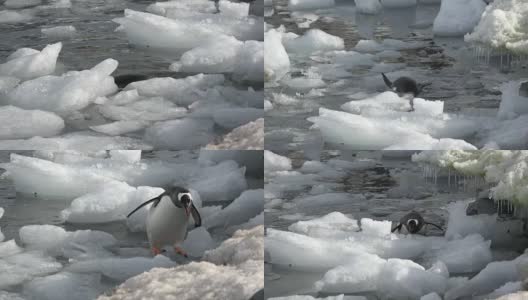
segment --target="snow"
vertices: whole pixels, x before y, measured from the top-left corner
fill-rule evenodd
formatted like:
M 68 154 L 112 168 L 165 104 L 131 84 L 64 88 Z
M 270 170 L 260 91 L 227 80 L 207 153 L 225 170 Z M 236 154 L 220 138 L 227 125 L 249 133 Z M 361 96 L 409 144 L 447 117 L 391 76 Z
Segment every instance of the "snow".
M 240 126 L 234 129 L 229 133 L 225 136 L 221 142 L 217 144 L 208 144 L 206 149 L 234 149 L 257 150 L 264 148 L 264 118 L 259 118 L 256 120 Z
M 62 43 L 59 43 L 48 45 L 38 53 L 25 53 L 19 52 L 19 54 L 11 56 L 11 58 L 6 62 L 0 65 L 0 75 L 17 77 L 22 80 L 27 80 L 51 74 L 55 71 L 56 63 L 59 54 L 62 48 Z
M 239 265 L 245 263 L 243 262 L 254 260 L 254 261 L 263 260 L 264 256 L 264 225 L 259 225 L 247 230 L 239 230 L 234 233 L 232 237 L 224 241 L 220 246 L 215 249 L 206 251 L 206 252 L 203 258 L 208 261 L 219 265 L 223 265 L 227 264 L 232 265 Z
M 66 25 L 68 26 L 59 26 L 41 29 L 41 32 L 46 36 L 50 38 L 63 39 L 70 39 L 76 36 L 77 32 L 75 27 L 70 25 Z
M 274 29 L 271 29 L 265 33 L 264 38 L 264 75 L 265 81 L 271 81 L 271 82 L 280 80 L 289 71 L 290 67 L 290 60 L 285 48 L 282 42 L 282 33 Z
M 13 89 L 7 96 L 7 100 L 10 104 L 27 109 L 40 109 L 55 112 L 59 114 L 64 114 L 84 108 L 94 101 L 97 96 L 102 96 L 110 94 L 117 91 L 117 87 L 110 75 L 118 66 L 118 62 L 112 59 L 107 59 L 89 70 L 79 71 L 71 71 L 59 76 L 48 75 L 24 82 Z M 27 58 L 27 55 L 17 59 Z
M 518 54 L 524 54 L 528 53 L 528 45 L 526 42 L 528 39 L 528 31 L 525 22 L 528 11 L 528 3 L 521 0 L 496 0 L 487 6 L 478 24 L 473 31 L 463 38 L 467 42 L 494 48 L 504 48 Z
M 434 21 L 433 28 L 433 33 L 438 36 L 461 36 L 471 32 L 478 23 L 482 14 L 486 8 L 486 3 L 481 0 L 444 0 L 441 4 L 440 11 Z
M 112 136 L 118 136 L 124 134 L 141 130 L 147 127 L 148 123 L 144 121 L 124 120 L 126 121 L 117 121 L 110 123 L 94 126 L 90 126 L 90 129 L 97 132 Z
M 8 105 L 0 107 L 0 139 L 18 139 L 29 138 L 35 135 L 46 137 L 51 137 L 60 134 L 65 125 L 63 119 L 54 113 L 40 110 L 26 110 L 15 107 L 15 106 Z
M 263 288 L 264 267 L 262 261 L 248 261 L 242 267 L 220 266 L 206 262 L 194 262 L 170 269 L 156 268 L 150 271 L 129 279 L 115 290 L 111 296 L 100 296 L 98 300 L 138 299 L 151 298 L 162 299 L 174 295 L 179 295 L 179 299 L 185 300 L 198 299 L 208 300 L 219 299 L 245 300 L 250 298 L 255 292 Z

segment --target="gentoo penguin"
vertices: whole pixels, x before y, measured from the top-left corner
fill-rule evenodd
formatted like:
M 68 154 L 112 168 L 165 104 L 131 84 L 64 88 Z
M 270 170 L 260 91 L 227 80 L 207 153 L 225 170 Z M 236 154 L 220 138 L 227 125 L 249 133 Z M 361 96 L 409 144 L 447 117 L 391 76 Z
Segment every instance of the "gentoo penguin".
M 399 233 L 403 227 L 401 226 L 405 226 L 406 230 L 410 233 L 413 234 L 417 233 L 426 225 L 432 225 L 438 228 L 443 231 L 443 229 L 439 226 L 435 224 L 427 222 L 424 219 L 419 213 L 415 211 L 411 211 L 400 219 L 398 226 L 394 227 L 391 232 L 398 230 Z
M 384 81 L 387 86 L 401 97 L 406 97 L 410 98 L 411 111 L 414 111 L 414 104 L 413 99 L 422 91 L 425 86 L 430 85 L 430 83 L 419 86 L 416 81 L 408 77 L 401 77 L 392 82 L 388 79 L 384 73 L 381 73 Z
M 186 252 L 178 246 L 182 242 L 186 239 L 188 231 L 188 224 L 189 218 L 192 214 L 195 224 L 195 228 L 201 226 L 201 217 L 193 202 L 192 196 L 189 190 L 181 187 L 169 187 L 165 192 L 158 196 L 143 203 L 126 216 L 129 217 L 142 207 L 150 203 L 153 203 L 149 210 L 146 221 L 146 229 L 151 249 L 154 255 L 160 254 L 162 247 L 169 245 L 173 246 L 176 253 L 187 257 Z

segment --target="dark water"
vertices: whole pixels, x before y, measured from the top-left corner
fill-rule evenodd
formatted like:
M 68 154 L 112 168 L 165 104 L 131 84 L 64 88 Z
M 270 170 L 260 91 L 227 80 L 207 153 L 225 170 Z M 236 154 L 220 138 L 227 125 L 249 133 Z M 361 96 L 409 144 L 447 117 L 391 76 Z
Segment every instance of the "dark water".
M 318 20 L 310 24 L 310 28 L 317 28 L 344 39 L 346 51 L 352 50 L 360 39 L 372 39 L 380 41 L 388 38 L 402 40 L 406 42 L 422 42 L 424 46 L 417 49 L 399 51 L 402 57 L 395 59 L 382 59 L 386 63 L 404 63 L 404 68 L 395 70 L 410 72 L 418 82 L 431 83 L 419 97 L 429 100 L 443 100 L 445 112 L 458 112 L 470 115 L 495 116 L 499 106 L 501 94 L 498 88 L 501 83 L 528 76 L 528 62 L 524 62 L 509 68 L 501 63 L 501 57 L 493 57 L 488 65 L 474 57 L 474 49 L 463 41 L 463 37 L 451 38 L 433 37 L 432 24 L 439 10 L 439 5 L 419 5 L 413 8 L 397 9 L 385 9 L 378 15 L 365 15 L 357 13 L 353 1 L 337 0 L 335 7 L 307 12 L 320 16 Z M 318 143 L 315 131 L 309 131 L 311 124 L 306 118 L 317 115 L 319 107 L 340 110 L 341 105 L 352 100 L 345 96 L 360 92 L 371 93 L 385 91 L 384 85 L 375 87 L 364 77 L 378 76 L 381 84 L 381 75 L 371 72 L 368 67 L 351 70 L 352 75 L 332 80 L 323 78 L 327 84 L 323 96 L 308 96 L 302 92 L 293 91 L 282 85 L 266 87 L 266 98 L 271 98 L 271 93 L 283 93 L 300 98 L 300 105 L 276 106 L 266 113 L 266 148 L 278 150 L 300 150 L 311 147 L 313 143 Z M 298 28 L 296 20 L 304 20 L 287 10 L 287 0 L 275 1 L 274 14 L 264 19 L 275 28 L 282 25 L 289 31 L 302 35 L 309 28 Z M 290 56 L 292 78 L 316 64 L 311 58 L 302 58 Z

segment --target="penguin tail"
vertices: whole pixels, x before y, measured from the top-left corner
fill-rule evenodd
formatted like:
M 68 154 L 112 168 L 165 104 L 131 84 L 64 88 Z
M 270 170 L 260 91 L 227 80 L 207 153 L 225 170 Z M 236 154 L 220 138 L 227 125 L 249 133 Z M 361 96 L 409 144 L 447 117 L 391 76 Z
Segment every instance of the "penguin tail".
M 384 81 L 386 85 L 390 88 L 392 88 L 392 82 L 388 79 L 384 73 L 381 73 Z

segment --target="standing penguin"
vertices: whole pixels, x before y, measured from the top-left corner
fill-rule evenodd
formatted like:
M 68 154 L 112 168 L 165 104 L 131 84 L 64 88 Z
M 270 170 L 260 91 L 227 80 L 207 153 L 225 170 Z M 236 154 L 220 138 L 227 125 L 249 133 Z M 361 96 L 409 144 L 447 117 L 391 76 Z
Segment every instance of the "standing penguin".
M 393 228 L 391 232 L 398 230 L 398 232 L 400 232 L 402 228 L 403 225 L 409 233 L 413 234 L 417 233 L 426 225 L 432 225 L 438 228 L 443 231 L 443 229 L 439 226 L 435 224 L 427 222 L 424 219 L 419 213 L 415 211 L 411 211 L 400 219 L 399 224 L 394 228 Z
M 153 203 L 149 210 L 146 222 L 146 229 L 151 249 L 154 255 L 160 254 L 162 247 L 169 245 L 173 246 L 176 253 L 187 257 L 186 252 L 178 246 L 182 242 L 186 239 L 188 231 L 188 222 L 191 214 L 194 220 L 195 227 L 201 226 L 201 217 L 193 202 L 192 196 L 189 190 L 181 187 L 171 187 L 158 196 L 143 203 L 127 215 L 127 218 L 144 206 L 150 203 Z
M 388 79 L 384 73 L 381 73 L 384 81 L 387 86 L 401 97 L 410 97 L 410 102 L 411 110 L 409 111 L 414 111 L 414 104 L 413 99 L 422 91 L 425 86 L 430 85 L 430 83 L 419 86 L 416 81 L 408 77 L 401 77 L 392 82 Z

